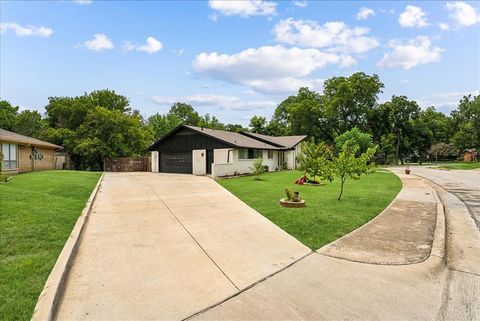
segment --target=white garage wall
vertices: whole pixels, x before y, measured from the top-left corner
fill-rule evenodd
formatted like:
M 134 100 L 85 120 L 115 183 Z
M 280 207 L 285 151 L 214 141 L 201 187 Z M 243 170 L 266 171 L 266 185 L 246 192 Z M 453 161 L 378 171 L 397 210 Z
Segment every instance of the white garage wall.
M 193 174 L 198 175 L 202 175 L 206 174 L 206 150 L 193 150 L 192 153 L 192 166 Z

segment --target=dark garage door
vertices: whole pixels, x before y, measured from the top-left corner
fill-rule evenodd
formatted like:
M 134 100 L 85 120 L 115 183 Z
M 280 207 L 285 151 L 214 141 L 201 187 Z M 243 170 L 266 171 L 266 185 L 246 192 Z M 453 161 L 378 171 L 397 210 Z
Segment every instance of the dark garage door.
M 161 152 L 159 157 L 160 165 L 160 172 L 173 173 L 185 173 L 192 174 L 192 152 L 181 152 L 169 153 Z

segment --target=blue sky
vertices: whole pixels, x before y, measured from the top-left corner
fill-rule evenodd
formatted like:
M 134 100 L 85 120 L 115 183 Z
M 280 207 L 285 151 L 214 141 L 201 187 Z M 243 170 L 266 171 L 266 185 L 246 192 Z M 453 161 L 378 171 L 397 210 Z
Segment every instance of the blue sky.
M 252 115 L 271 116 L 277 104 L 304 85 L 321 92 L 322 81 L 334 76 L 347 76 L 356 71 L 378 74 L 386 86 L 380 100 L 387 100 L 394 94 L 416 99 L 423 108 L 432 105 L 447 113 L 454 108 L 462 95 L 467 93 L 480 94 L 480 2 L 411 1 L 407 2 L 357 1 L 348 2 L 308 1 L 192 1 L 188 2 L 124 1 L 1 1 L 0 84 L 0 97 L 22 107 L 44 111 L 48 96 L 74 96 L 97 89 L 110 88 L 130 98 L 132 106 L 147 116 L 158 112 L 165 113 L 173 101 L 189 102 L 201 113 L 210 113 L 226 123 L 240 123 L 246 125 Z

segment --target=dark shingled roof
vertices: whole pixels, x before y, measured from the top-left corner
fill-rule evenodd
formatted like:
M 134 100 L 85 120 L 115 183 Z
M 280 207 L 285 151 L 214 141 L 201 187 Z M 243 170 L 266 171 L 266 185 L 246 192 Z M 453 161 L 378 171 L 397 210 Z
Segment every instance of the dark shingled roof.
M 186 127 L 211 137 L 215 138 L 224 142 L 240 148 L 268 149 L 282 149 L 277 146 L 272 145 L 247 136 L 241 134 L 236 132 L 232 132 L 220 130 L 216 130 L 198 127 L 186 125 L 183 126 Z
M 282 147 L 288 149 L 289 149 L 293 148 L 307 137 L 306 135 L 290 136 L 270 136 L 256 133 L 246 132 L 241 132 L 241 134 L 254 138 L 258 139 L 267 143 L 272 144 L 278 147 Z
M 0 141 L 8 142 L 12 143 L 23 144 L 31 145 L 41 147 L 53 149 L 59 149 L 63 147 L 61 146 L 60 146 L 46 142 L 41 140 L 26 136 L 2 129 L 0 129 Z

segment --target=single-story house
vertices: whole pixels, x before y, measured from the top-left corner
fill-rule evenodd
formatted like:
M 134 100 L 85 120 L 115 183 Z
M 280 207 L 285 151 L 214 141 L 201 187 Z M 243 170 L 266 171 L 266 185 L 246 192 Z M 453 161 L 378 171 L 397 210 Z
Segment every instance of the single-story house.
M 232 132 L 185 125 L 180 125 L 149 147 L 152 154 L 152 172 L 185 173 L 200 175 L 207 174 L 214 176 L 227 176 L 239 174 L 250 173 L 252 165 L 256 159 L 262 159 L 264 165 L 271 171 L 279 170 L 284 166 L 289 169 L 293 169 L 297 167 L 296 157 L 299 152 L 300 144 L 307 136 L 288 136 L 276 137 L 246 132 Z
M 62 147 L 51 143 L 2 129 L 0 129 L 0 149 L 3 155 L 2 168 L 2 173 L 9 173 L 28 172 L 32 171 L 53 169 L 57 168 L 55 153 L 58 150 L 62 149 Z

